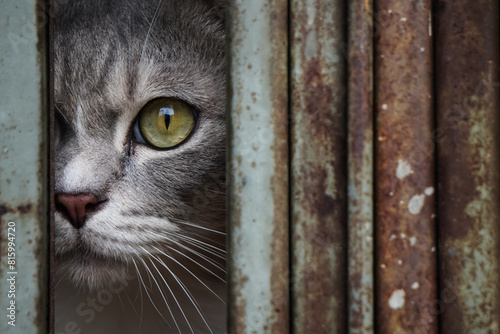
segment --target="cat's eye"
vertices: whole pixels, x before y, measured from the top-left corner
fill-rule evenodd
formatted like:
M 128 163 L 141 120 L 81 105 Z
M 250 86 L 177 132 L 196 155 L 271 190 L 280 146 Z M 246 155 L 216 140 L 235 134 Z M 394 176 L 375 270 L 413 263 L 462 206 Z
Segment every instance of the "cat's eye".
M 137 117 L 134 127 L 134 135 L 137 141 L 142 143 L 146 143 L 158 149 L 166 149 L 175 147 L 187 139 L 195 127 L 197 119 L 196 111 L 186 103 L 172 98 L 159 98 L 149 102 L 142 108 Z

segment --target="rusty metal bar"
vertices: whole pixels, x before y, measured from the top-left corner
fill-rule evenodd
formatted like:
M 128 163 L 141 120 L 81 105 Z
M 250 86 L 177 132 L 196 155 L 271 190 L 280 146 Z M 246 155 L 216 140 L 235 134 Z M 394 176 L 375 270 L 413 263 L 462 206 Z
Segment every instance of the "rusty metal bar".
M 291 5 L 291 144 L 292 243 L 293 247 L 293 325 L 295 333 L 343 333 L 346 329 L 346 230 L 346 140 L 345 83 L 346 63 L 342 48 L 345 44 L 344 1 L 304 0 L 292 0 Z
M 500 325 L 500 181 L 499 171 L 500 161 L 499 42 L 499 4 L 497 0 L 479 0 L 474 2 L 461 0 L 451 2 L 439 0 L 437 4 L 436 69 L 439 74 L 436 78 L 438 142 L 438 174 L 439 186 L 438 197 L 440 277 L 440 287 L 439 310 L 441 314 L 441 333 L 498 333 Z
M 378 29 L 375 38 L 375 58 L 376 152 L 376 310 L 377 333 L 437 333 L 438 321 L 434 306 L 437 295 L 437 287 L 435 241 L 434 169 L 433 114 L 432 84 L 433 80 L 432 59 L 431 1 L 412 1 L 380 0 L 376 3 Z
M 373 294 L 374 284 L 373 258 L 374 254 L 373 243 L 373 106 L 373 4 L 372 0 L 357 0 L 349 2 L 348 47 L 348 68 L 349 72 L 348 81 L 348 231 L 348 312 L 349 320 L 348 327 L 349 333 L 369 334 L 374 332 L 374 298 Z
M 54 91 L 54 73 L 53 69 L 54 63 L 54 16 L 53 11 L 56 0 L 46 0 L 45 3 L 48 9 L 48 51 L 49 59 L 48 64 L 49 68 L 48 89 L 49 115 L 49 167 L 48 171 L 49 175 L 49 258 L 49 291 L 48 320 L 49 334 L 55 334 L 55 304 L 54 295 L 56 283 L 55 276 L 55 226 L 54 222 L 55 202 L 55 168 L 54 164 L 55 152 L 55 128 Z
M 230 333 L 287 333 L 289 329 L 288 228 L 288 134 L 287 113 L 288 109 L 287 84 L 287 0 L 257 0 L 253 1 L 233 0 L 227 3 L 227 27 L 229 80 L 228 86 L 228 195 L 230 292 L 228 305 Z
M 0 280 L 0 333 L 46 333 L 48 329 L 48 201 L 48 146 L 47 59 L 47 18 L 43 1 L 27 0 L 20 1 L 2 1 L 0 16 L 0 85 Z

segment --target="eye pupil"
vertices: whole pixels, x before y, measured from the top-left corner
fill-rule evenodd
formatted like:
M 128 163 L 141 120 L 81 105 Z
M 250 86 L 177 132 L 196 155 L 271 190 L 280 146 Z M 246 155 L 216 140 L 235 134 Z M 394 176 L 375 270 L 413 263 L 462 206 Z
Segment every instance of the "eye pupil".
M 165 125 L 167 130 L 169 129 L 170 121 L 171 116 L 169 115 L 165 115 Z
M 159 113 L 160 111 L 160 115 L 164 115 L 165 125 L 167 130 L 169 129 L 171 118 L 174 114 L 174 111 L 172 106 L 167 106 L 169 107 L 164 107 L 160 108 Z

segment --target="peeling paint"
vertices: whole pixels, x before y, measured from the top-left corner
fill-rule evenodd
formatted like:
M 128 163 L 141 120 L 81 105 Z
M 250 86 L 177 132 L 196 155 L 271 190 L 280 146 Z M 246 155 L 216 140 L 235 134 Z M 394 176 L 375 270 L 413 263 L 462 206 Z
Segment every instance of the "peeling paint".
M 413 247 L 416 243 L 417 239 L 416 237 L 410 237 L 409 239 L 411 247 L 412 245 Z
M 436 69 L 440 75 L 436 77 L 437 126 L 440 132 L 437 153 L 437 176 L 439 183 L 437 190 L 439 229 L 440 286 L 447 287 L 441 293 L 440 299 L 453 297 L 453 302 L 445 304 L 446 310 L 441 316 L 441 329 L 443 334 L 466 333 L 498 333 L 500 320 L 500 175 L 498 168 L 500 160 L 500 98 L 498 82 L 500 82 L 499 25 L 499 2 L 488 0 L 469 1 L 465 0 L 449 1 L 439 0 L 436 4 L 436 54 Z
M 398 165 L 396 171 L 396 175 L 399 179 L 403 179 L 407 176 L 413 173 L 413 171 L 407 161 L 406 161 L 399 159 L 398 161 Z
M 408 209 L 411 214 L 416 215 L 420 213 L 423 206 L 424 205 L 425 197 L 424 195 L 414 195 L 410 200 L 408 204 Z
M 435 233 L 435 221 L 430 217 L 434 212 L 434 201 L 424 193 L 426 187 L 433 186 L 435 173 L 432 135 L 434 122 L 433 87 L 433 41 L 428 35 L 429 12 L 432 8 L 430 0 L 413 2 L 409 1 L 379 0 L 376 5 L 380 26 L 375 37 L 375 75 L 374 80 L 376 108 L 375 136 L 385 140 L 376 142 L 375 150 L 376 206 L 376 266 L 376 315 L 377 332 L 388 333 L 436 334 L 438 330 L 437 313 L 423 311 L 429 309 L 429 301 L 437 299 L 437 261 L 437 257 L 429 251 L 436 244 Z M 410 288 L 411 282 L 428 282 L 416 290 Z M 399 291 L 394 294 L 395 287 L 408 287 Z M 392 300 L 397 308 L 390 307 L 388 300 Z M 399 237 L 387 243 L 392 234 Z M 399 306 L 402 300 L 412 301 Z M 380 264 L 387 265 L 383 269 Z
M 432 187 L 427 187 L 426 189 L 425 187 L 424 193 L 425 195 L 430 196 L 434 193 L 434 188 Z
M 397 289 L 399 290 L 394 290 L 394 291 L 391 295 L 388 301 L 389 307 L 393 309 L 399 309 L 403 307 L 405 303 L 405 296 L 406 294 L 404 289 Z

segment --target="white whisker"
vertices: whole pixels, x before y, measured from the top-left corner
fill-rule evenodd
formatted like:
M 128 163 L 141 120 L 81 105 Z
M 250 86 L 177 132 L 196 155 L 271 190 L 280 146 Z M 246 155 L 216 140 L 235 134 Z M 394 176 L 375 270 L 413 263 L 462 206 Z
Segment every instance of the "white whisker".
M 219 279 L 224 283 L 226 283 L 226 281 L 210 270 L 201 264 L 197 261 L 193 259 L 187 255 L 174 248 L 172 248 L 172 250 L 183 256 L 187 258 L 200 267 Z M 211 262 L 210 260 L 206 259 L 206 261 L 213 265 L 218 269 L 224 272 L 225 273 L 226 272 L 225 269 L 215 263 Z M 180 246 L 188 250 L 190 249 L 185 246 L 181 245 Z M 200 253 L 199 256 L 202 256 Z M 194 251 L 193 251 L 193 252 L 197 253 Z
M 142 277 L 134 259 L 132 259 L 138 275 L 140 277 L 140 281 L 144 287 L 145 291 L 149 298 L 153 306 L 156 310 L 162 319 L 171 327 L 167 320 L 163 317 L 162 313 L 161 313 L 152 299 L 149 293 Z M 180 330 L 171 312 L 170 308 L 168 308 L 174 322 L 180 334 Z M 142 260 L 141 260 L 144 265 L 145 265 L 144 261 Z M 146 268 L 149 272 L 149 267 L 148 269 L 146 265 Z
M 157 19 L 160 8 L 162 1 L 163 0 L 160 0 L 157 7 L 152 20 L 149 27 L 144 43 L 142 48 L 141 55 L 139 61 L 139 63 L 142 59 L 151 31 Z
M 191 223 L 181 220 L 177 219 L 173 219 L 173 222 L 180 224 L 186 225 L 192 227 L 197 228 L 211 232 L 222 235 L 226 235 L 226 233 L 224 232 L 213 229 L 195 224 Z
M 204 255 L 173 239 L 169 238 L 165 236 L 161 236 L 161 238 L 173 243 L 195 255 L 201 258 L 218 269 L 225 273 L 226 269 L 211 259 L 207 256 Z M 190 257 L 174 248 L 170 248 L 181 255 L 186 257 L 201 267 L 220 279 L 225 283 L 225 280 L 221 278 Z
M 192 333 L 194 334 L 194 332 L 190 324 L 190 323 L 185 314 L 175 295 L 161 273 L 154 264 L 151 260 L 150 261 L 160 276 L 160 277 L 164 282 L 170 292 L 172 296 L 188 325 Z M 141 247 L 145 252 L 149 254 L 149 256 L 155 258 L 155 256 L 148 251 L 142 247 Z M 148 270 L 150 273 L 152 276 L 152 274 L 149 270 L 149 267 Z M 143 264 L 147 267 L 146 263 Z
M 170 232 L 169 234 L 174 236 L 185 241 L 186 242 L 203 250 L 215 256 L 224 260 L 227 258 L 224 254 L 226 254 L 226 251 L 221 249 L 217 247 L 206 243 L 207 242 L 200 241 L 184 235 Z M 223 254 L 218 254 L 218 253 L 222 253 Z
M 197 240 L 180 234 L 171 232 L 167 232 L 165 231 L 164 233 L 168 234 L 183 241 L 184 242 L 198 248 L 203 251 L 208 253 L 223 260 L 226 260 L 226 256 L 222 254 L 219 254 L 205 246 L 203 244 L 207 244 L 203 242 L 198 242 L 202 244 L 202 245 L 198 244 Z M 163 239 L 171 240 L 163 236 L 159 235 L 153 232 L 149 232 L 157 237 L 161 237 Z M 214 246 L 211 247 L 214 248 L 219 252 L 224 253 L 226 252 Z
M 218 295 L 209 287 L 199 278 L 194 274 L 187 268 L 178 261 L 172 257 L 166 254 L 160 250 L 158 248 L 154 247 L 156 250 L 173 261 L 175 262 L 188 272 L 190 274 L 206 288 L 213 294 L 222 302 L 225 304 L 225 301 Z M 162 265 L 166 267 L 166 266 L 162 261 Z
M 152 257 L 154 258 L 162 264 L 169 272 L 176 281 L 187 296 L 195 308 L 205 324 L 210 332 L 210 333 L 214 334 L 211 328 L 199 308 L 198 304 L 194 302 L 189 291 L 187 291 L 184 285 L 172 271 L 160 260 L 153 256 Z M 150 260 L 153 265 L 158 272 L 159 272 L 154 263 Z M 186 319 L 191 330 L 192 330 L 191 325 L 190 325 L 188 320 Z M 181 311 L 184 315 L 184 313 L 181 308 Z
M 54 106 L 59 115 L 65 120 L 66 124 L 68 124 L 69 126 L 70 122 L 68 120 L 56 104 L 54 104 Z

